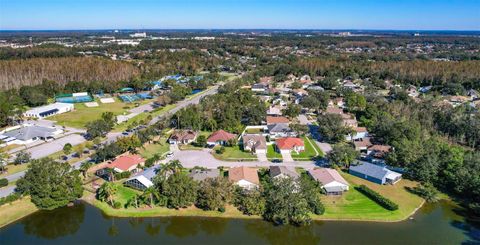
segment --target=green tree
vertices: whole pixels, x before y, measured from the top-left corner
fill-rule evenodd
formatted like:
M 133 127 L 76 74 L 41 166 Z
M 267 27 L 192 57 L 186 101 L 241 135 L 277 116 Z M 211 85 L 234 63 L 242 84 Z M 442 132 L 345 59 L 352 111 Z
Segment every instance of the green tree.
M 115 203 L 114 196 L 117 191 L 117 186 L 115 183 L 111 182 L 104 182 L 97 191 L 97 198 L 101 201 L 109 203 L 112 206 L 114 206 L 114 201 Z
M 87 133 L 89 138 L 92 139 L 99 137 L 103 137 L 112 129 L 108 123 L 104 120 L 103 119 L 99 119 L 88 123 L 86 125 Z
M 20 150 L 22 151 L 18 152 L 15 158 L 13 163 L 16 165 L 24 164 L 30 162 L 31 158 L 31 153 L 24 151 L 26 150 Z
M 265 211 L 265 207 L 266 203 L 265 198 L 264 198 L 260 189 L 245 190 L 239 187 L 235 191 L 234 205 L 242 212 L 247 215 L 263 215 Z
M 283 110 L 283 114 L 292 118 L 296 117 L 300 114 L 302 109 L 300 105 L 295 104 L 291 103 L 293 104 L 289 104 L 286 109 Z
M 205 136 L 203 135 L 201 135 L 197 137 L 196 142 L 197 146 L 201 147 L 205 147 L 206 143 L 207 145 L 207 140 Z
M 309 213 L 309 206 L 298 186 L 298 183 L 291 178 L 280 178 L 278 179 L 273 179 L 273 183 L 265 190 L 266 210 L 265 208 L 264 218 L 276 224 L 287 224 L 302 225 L 309 224 L 311 220 Z
M 221 177 L 215 178 L 209 178 L 204 180 L 200 182 L 196 204 L 196 206 L 204 210 L 225 210 L 225 205 L 231 201 L 233 197 L 233 186 L 231 182 L 227 178 Z
M 17 182 L 17 188 L 23 193 L 31 195 L 32 201 L 35 205 L 41 209 L 46 209 L 50 210 L 64 206 L 82 196 L 83 192 L 83 188 L 78 171 L 72 169 L 68 163 L 61 163 L 48 158 L 44 158 L 39 160 L 33 160 L 29 166 L 25 176 Z
M 327 141 L 331 143 L 337 143 L 345 140 L 345 136 L 349 131 L 349 129 L 343 125 L 343 120 L 341 116 L 336 114 L 326 114 L 318 117 L 317 121 L 319 126 L 318 130 L 322 138 Z
M 151 207 L 153 207 L 155 203 L 155 200 L 157 200 L 161 197 L 160 196 L 157 190 L 153 187 L 148 187 L 150 188 L 145 189 L 142 196 L 147 197 L 148 197 L 149 201 L 150 208 Z
M 72 149 L 73 147 L 70 143 L 66 143 L 63 148 L 63 151 L 65 155 L 70 155 L 68 154 L 72 153 Z
M 355 159 L 359 157 L 359 152 L 355 151 L 350 145 L 346 144 L 336 144 L 338 145 L 334 145 L 332 150 L 327 154 L 327 159 L 333 164 L 337 166 L 342 167 L 349 168 L 349 167 L 355 160 Z
M 90 167 L 92 167 L 93 164 L 89 161 L 84 161 L 86 162 L 82 162 L 79 169 L 80 171 L 84 177 L 85 179 L 87 176 L 87 172 Z
M 197 193 L 197 183 L 191 178 L 183 172 L 176 172 L 166 178 L 161 176 L 155 177 L 154 181 L 155 187 L 161 195 L 165 197 L 167 206 L 169 208 L 185 208 L 190 206 L 196 201 Z

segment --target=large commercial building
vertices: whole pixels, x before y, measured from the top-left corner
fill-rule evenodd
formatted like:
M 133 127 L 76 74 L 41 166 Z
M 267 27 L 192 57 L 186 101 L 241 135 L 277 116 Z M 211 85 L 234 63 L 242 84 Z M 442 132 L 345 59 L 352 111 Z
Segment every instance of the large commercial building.
M 67 112 L 74 110 L 74 105 L 69 103 L 61 103 L 57 102 L 57 103 L 52 104 L 33 108 L 25 112 L 24 115 L 26 117 L 43 118 Z

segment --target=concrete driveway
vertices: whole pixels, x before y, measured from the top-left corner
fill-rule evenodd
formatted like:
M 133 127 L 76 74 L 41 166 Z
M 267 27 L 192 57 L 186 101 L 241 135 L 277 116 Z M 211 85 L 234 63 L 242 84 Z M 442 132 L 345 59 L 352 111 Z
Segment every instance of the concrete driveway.
M 268 159 L 266 153 L 256 153 L 257 158 L 259 162 L 268 162 Z
M 283 152 L 281 153 L 283 161 L 284 162 L 294 162 L 293 158 L 292 157 L 290 152 Z

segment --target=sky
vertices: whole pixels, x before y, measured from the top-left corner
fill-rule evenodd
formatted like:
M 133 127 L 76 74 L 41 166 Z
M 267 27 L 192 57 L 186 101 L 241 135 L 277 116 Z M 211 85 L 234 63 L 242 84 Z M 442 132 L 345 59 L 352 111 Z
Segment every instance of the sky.
M 0 0 L 0 30 L 59 30 L 124 29 L 314 29 L 413 30 L 480 30 L 480 0 L 265 0 L 100 0 Z

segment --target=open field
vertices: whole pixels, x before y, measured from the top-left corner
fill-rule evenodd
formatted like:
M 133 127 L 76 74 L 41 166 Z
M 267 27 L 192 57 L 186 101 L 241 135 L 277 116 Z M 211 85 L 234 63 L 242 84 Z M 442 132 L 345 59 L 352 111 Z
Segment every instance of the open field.
M 104 104 L 98 101 L 99 106 L 90 108 L 86 107 L 83 103 L 79 103 L 75 104 L 75 109 L 74 111 L 61 114 L 53 116 L 48 118 L 50 120 L 56 121 L 58 125 L 64 126 L 68 126 L 78 128 L 85 128 L 86 123 L 96 120 L 101 118 L 101 114 L 104 112 L 111 112 L 116 115 L 120 115 L 128 110 L 123 107 L 132 107 L 134 106 L 119 101 L 116 97 L 114 103 Z
M 139 154 L 146 159 L 153 157 L 155 154 L 159 154 L 161 155 L 169 151 L 169 144 L 167 143 L 165 138 L 161 138 L 158 143 L 154 144 L 148 144 L 143 147 L 139 149 Z
M 346 173 L 341 173 L 344 178 L 350 183 L 350 190 L 340 197 L 330 196 L 324 196 L 322 199 L 326 208 L 325 214 L 321 216 L 314 216 L 315 219 L 348 220 L 375 221 L 400 221 L 409 217 L 416 209 L 422 205 L 423 199 L 407 191 L 404 187 L 412 187 L 417 185 L 417 183 L 409 180 L 402 180 L 395 185 L 379 185 L 359 178 Z M 354 187 L 363 184 L 383 195 L 399 205 L 399 209 L 395 211 L 388 211 L 358 191 Z
M 318 156 L 323 156 L 323 153 L 320 149 L 312 140 L 307 138 L 308 137 L 302 137 L 302 138 L 304 141 L 305 147 L 305 151 L 298 153 L 300 154 L 292 153 L 291 155 L 294 160 L 309 160 L 313 158 L 317 157 L 317 153 L 318 151 Z
M 256 156 L 249 152 L 245 152 L 240 149 L 240 146 L 236 145 L 238 146 L 229 147 L 225 147 L 225 152 L 222 154 L 217 154 L 214 150 L 213 155 L 214 157 L 220 160 L 231 161 L 237 161 L 242 159 L 245 160 L 257 160 Z M 221 148 L 218 146 L 215 149 Z
M 34 204 L 30 201 L 30 198 L 26 197 L 19 200 L 0 206 L 0 227 L 2 227 L 35 212 L 38 210 Z

